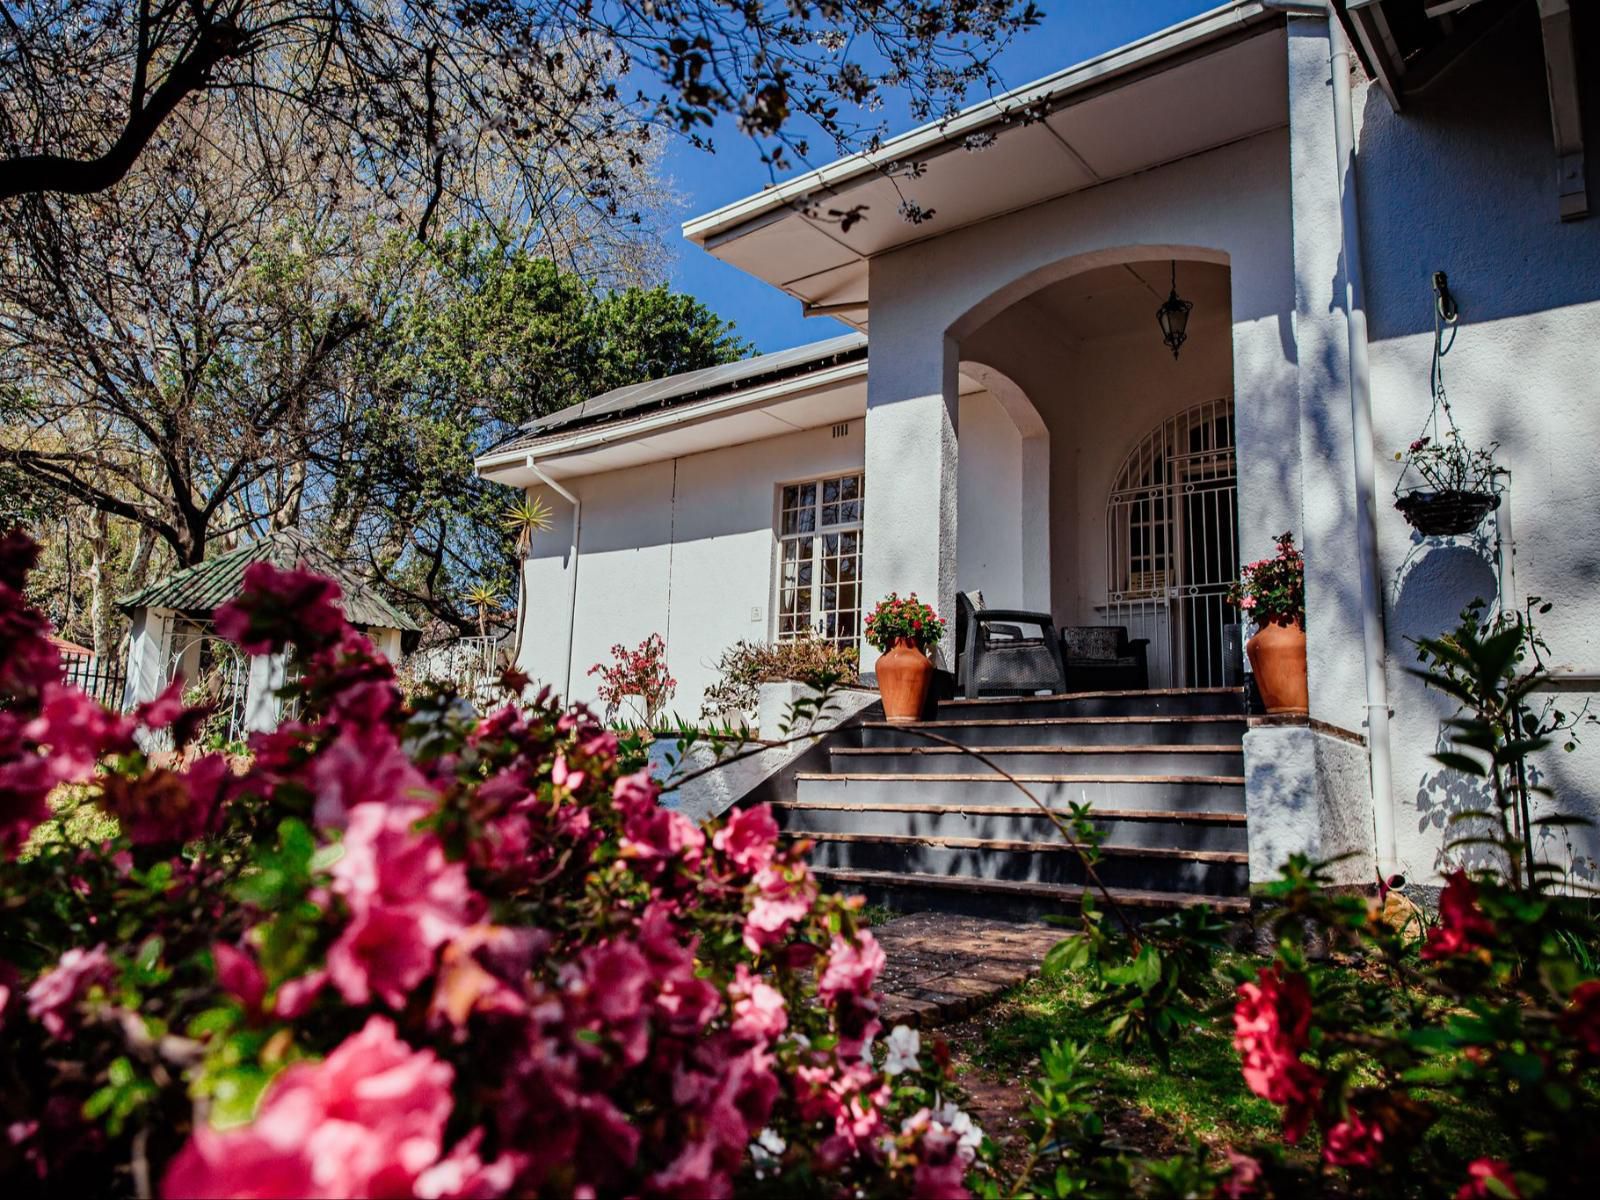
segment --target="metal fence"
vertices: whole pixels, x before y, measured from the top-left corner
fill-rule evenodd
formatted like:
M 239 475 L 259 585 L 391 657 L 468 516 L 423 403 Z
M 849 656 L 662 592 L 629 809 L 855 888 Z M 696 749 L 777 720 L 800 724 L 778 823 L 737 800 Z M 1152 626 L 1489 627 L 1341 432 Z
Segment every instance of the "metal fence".
M 121 663 L 107 662 L 97 658 L 72 655 L 61 658 L 65 682 L 84 691 L 111 709 L 120 710 L 124 700 L 125 673 Z

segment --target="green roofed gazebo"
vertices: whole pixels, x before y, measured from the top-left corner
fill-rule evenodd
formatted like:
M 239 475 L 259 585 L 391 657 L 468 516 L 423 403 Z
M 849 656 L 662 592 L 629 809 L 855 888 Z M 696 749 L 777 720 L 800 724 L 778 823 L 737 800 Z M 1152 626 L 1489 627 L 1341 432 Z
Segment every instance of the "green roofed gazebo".
M 211 625 L 214 611 L 239 594 L 247 567 L 264 560 L 285 569 L 303 567 L 336 580 L 342 592 L 340 605 L 347 619 L 364 632 L 391 661 L 399 660 L 402 634 L 419 626 L 325 551 L 296 530 L 280 530 L 215 558 L 172 573 L 117 601 L 132 621 L 124 700 L 125 709 L 153 698 L 177 676 L 205 690 L 229 723 L 231 737 L 276 727 L 279 715 L 276 692 L 284 682 L 286 666 L 283 654 L 248 658 L 216 636 Z

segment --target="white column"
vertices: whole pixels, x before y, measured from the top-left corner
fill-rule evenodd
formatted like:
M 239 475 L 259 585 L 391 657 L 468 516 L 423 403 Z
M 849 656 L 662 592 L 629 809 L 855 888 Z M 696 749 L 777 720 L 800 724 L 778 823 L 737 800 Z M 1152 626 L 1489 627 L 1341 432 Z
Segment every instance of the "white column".
M 1050 441 L 1047 431 L 1022 438 L 1021 525 L 1022 572 L 1022 608 L 1039 612 L 1050 612 L 1052 604 L 1051 584 L 1050 497 Z
M 904 596 L 914 592 L 949 622 L 945 640 L 934 657 L 940 666 L 954 669 L 957 520 L 957 356 L 955 343 L 938 328 L 926 328 L 911 306 L 875 318 L 870 351 L 865 444 L 866 498 L 864 523 L 863 582 L 867 609 L 892 590 Z M 876 653 L 862 641 L 862 666 L 869 673 Z
M 165 609 L 143 608 L 133 613 L 122 707 L 125 711 L 155 698 L 167 682 L 166 660 L 173 612 Z
M 282 653 L 253 656 L 249 659 L 243 724 L 246 733 L 271 732 L 277 728 L 280 712 L 277 692 L 286 683 L 286 655 Z

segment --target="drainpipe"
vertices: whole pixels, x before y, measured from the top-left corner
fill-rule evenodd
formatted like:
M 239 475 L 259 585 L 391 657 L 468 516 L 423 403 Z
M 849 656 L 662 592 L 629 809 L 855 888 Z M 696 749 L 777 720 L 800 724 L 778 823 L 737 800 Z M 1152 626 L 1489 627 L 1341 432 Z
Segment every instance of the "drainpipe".
M 573 506 L 572 540 L 571 545 L 571 568 L 569 578 L 568 617 L 565 655 L 566 663 L 562 697 L 563 702 L 571 701 L 572 665 L 574 650 L 577 579 L 581 532 L 581 502 L 576 495 L 547 475 L 530 455 L 525 458 L 525 465 L 541 482 Z M 525 614 L 519 614 L 519 621 L 525 620 Z
M 1347 322 L 1349 386 L 1352 427 L 1357 539 L 1360 562 L 1363 645 L 1370 780 L 1377 865 L 1380 877 L 1387 879 L 1397 865 L 1390 750 L 1389 709 L 1384 661 L 1385 649 L 1375 525 L 1375 475 L 1369 365 L 1358 204 L 1355 185 L 1355 153 L 1350 79 L 1352 66 L 1350 45 L 1332 0 L 1328 1 L 1327 14 L 1345 281 L 1344 309 Z

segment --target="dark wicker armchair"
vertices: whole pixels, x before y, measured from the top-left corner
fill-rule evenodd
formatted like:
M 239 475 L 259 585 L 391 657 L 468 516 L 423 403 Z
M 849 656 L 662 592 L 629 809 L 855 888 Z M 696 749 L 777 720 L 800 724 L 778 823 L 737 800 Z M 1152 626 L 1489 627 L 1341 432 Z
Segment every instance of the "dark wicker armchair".
M 1063 627 L 1061 634 L 1066 686 L 1068 692 L 1136 690 L 1148 690 L 1147 638 L 1129 639 L 1127 628 L 1120 626 Z
M 1059 640 L 1050 614 L 986 608 L 981 593 L 958 593 L 957 658 L 958 681 L 962 696 L 973 699 L 985 694 L 1027 694 L 1062 691 L 1065 681 Z

